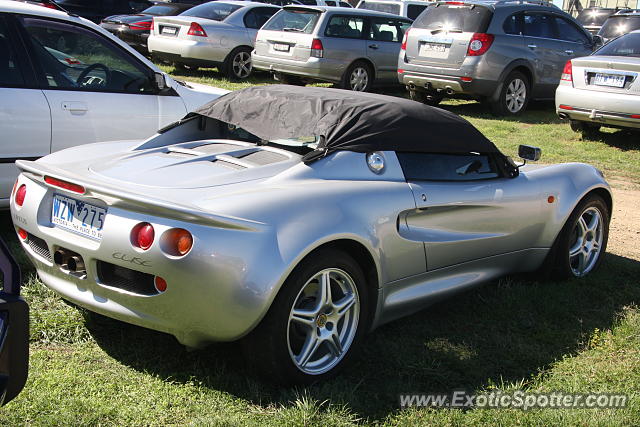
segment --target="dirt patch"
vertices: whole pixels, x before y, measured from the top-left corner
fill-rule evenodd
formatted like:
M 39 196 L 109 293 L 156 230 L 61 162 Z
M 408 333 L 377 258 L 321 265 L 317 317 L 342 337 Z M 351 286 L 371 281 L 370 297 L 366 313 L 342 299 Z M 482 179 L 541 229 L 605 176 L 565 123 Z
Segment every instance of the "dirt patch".
M 613 210 L 609 236 L 608 252 L 634 259 L 640 261 L 640 189 L 638 185 L 622 181 L 610 181 L 613 192 Z

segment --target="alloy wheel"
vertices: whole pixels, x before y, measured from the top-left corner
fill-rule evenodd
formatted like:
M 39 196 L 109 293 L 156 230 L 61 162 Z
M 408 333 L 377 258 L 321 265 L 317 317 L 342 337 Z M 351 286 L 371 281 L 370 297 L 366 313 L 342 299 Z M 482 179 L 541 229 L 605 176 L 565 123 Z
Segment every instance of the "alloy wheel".
M 234 75 L 238 78 L 242 79 L 247 78 L 251 74 L 252 68 L 251 58 L 250 53 L 243 51 L 236 53 L 233 59 L 232 64 L 232 70 Z
M 527 90 L 525 82 L 522 79 L 516 78 L 509 82 L 506 93 L 505 98 L 507 109 L 512 113 L 516 113 L 520 111 L 523 107 L 525 103 L 527 94 Z
M 572 272 L 576 277 L 584 276 L 592 270 L 596 264 L 601 253 L 603 240 L 603 218 L 601 212 L 595 207 L 590 207 L 581 214 L 574 228 L 569 249 L 569 261 Z

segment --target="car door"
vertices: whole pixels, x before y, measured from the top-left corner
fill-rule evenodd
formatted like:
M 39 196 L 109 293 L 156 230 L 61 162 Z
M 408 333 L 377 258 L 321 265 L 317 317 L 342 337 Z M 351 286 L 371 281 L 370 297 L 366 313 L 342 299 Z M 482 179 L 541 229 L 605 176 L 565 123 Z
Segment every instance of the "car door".
M 35 159 L 49 153 L 51 140 L 51 121 L 49 105 L 42 91 L 37 87 L 33 71 L 27 59 L 24 47 L 15 36 L 15 22 L 11 17 L 0 14 L 0 177 L 0 207 L 7 207 L 12 186 L 18 176 L 18 171 L 14 164 L 16 159 Z
M 562 59 L 558 65 L 557 69 L 558 73 L 556 77 L 556 83 L 560 81 L 561 75 L 565 65 L 568 60 L 577 57 L 587 56 L 592 53 L 593 43 L 590 35 L 583 29 L 578 27 L 575 23 L 564 17 L 556 15 L 554 19 L 556 26 L 556 38 L 561 40 L 562 46 L 559 57 Z
M 324 57 L 328 63 L 332 63 L 342 69 L 336 70 L 341 74 L 346 71 L 347 67 L 355 60 L 366 56 L 365 23 L 365 17 L 339 13 L 330 16 L 326 25 L 324 34 L 325 36 L 322 40 Z
M 57 151 L 74 145 L 113 140 L 148 138 L 160 128 L 184 115 L 187 111 L 183 102 L 175 92 L 160 96 L 155 88 L 153 71 L 124 49 L 100 33 L 82 25 L 33 17 L 21 18 L 23 38 L 29 49 L 42 88 L 51 109 L 51 151 Z
M 534 79 L 537 83 L 533 90 L 534 97 L 543 98 L 553 98 L 565 61 L 566 63 L 565 44 L 560 40 L 556 39 L 554 15 L 549 13 L 533 12 L 525 12 L 523 16 L 523 29 L 524 43 L 527 48 L 533 62 L 535 70 L 536 78 Z
M 377 17 L 369 17 L 369 29 L 367 33 L 367 56 L 374 65 L 376 78 L 378 81 L 397 82 L 397 65 L 401 42 L 405 31 L 410 27 L 411 23 L 403 20 Z
M 461 263 L 529 248 L 544 227 L 540 217 L 541 204 L 538 185 L 531 182 L 524 174 L 514 178 L 502 177 L 494 161 L 490 156 L 478 154 L 459 155 L 418 153 L 398 153 L 398 157 L 415 199 L 417 209 L 409 213 L 403 219 L 407 235 L 424 242 L 427 259 L 427 270 L 433 270 Z

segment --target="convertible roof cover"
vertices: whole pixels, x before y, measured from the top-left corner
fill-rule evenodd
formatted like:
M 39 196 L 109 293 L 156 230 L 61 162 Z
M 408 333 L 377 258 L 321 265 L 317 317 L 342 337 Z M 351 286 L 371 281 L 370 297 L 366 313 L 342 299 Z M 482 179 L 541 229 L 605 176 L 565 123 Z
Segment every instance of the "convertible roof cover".
M 383 151 L 443 153 L 500 153 L 496 146 L 466 120 L 450 112 L 413 101 L 397 97 L 335 89 L 278 85 L 270 85 L 243 89 L 226 94 L 196 110 L 194 114 L 198 114 L 240 127 L 264 140 L 272 140 L 315 136 L 320 138 L 318 149 L 304 157 L 307 162 L 337 150 L 346 150 L 360 152 Z

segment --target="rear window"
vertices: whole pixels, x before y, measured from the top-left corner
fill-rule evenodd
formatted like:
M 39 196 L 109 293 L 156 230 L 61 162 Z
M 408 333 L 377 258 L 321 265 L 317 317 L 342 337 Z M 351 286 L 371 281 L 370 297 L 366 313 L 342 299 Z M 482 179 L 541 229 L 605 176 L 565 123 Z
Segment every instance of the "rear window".
M 594 53 L 594 55 L 613 56 L 623 56 L 640 57 L 640 34 L 637 33 L 633 34 L 629 34 L 616 39 L 605 45 Z
M 579 23 L 585 26 L 601 26 L 606 20 L 606 19 L 616 11 L 615 9 L 584 9 L 577 15 L 576 19 Z
M 427 7 L 427 5 L 414 5 L 412 4 L 407 6 L 407 17 L 413 20 L 415 20 Z
M 640 16 L 610 16 L 597 34 L 607 39 L 619 36 L 640 28 Z
M 400 4 L 381 3 L 372 1 L 361 1 L 356 8 L 383 12 L 398 15 L 400 15 Z
M 486 7 L 475 5 L 452 5 L 440 3 L 429 7 L 414 21 L 413 27 L 432 30 L 442 29 L 451 32 L 485 32 L 492 17 L 492 12 Z
M 320 13 L 316 11 L 297 9 L 283 9 L 274 15 L 270 21 L 268 21 L 261 29 L 275 31 L 285 31 L 303 33 L 308 34 L 312 33 L 320 17 Z
M 218 21 L 222 21 L 234 12 L 243 6 L 216 1 L 203 4 L 194 7 L 180 14 L 180 16 L 189 16 L 203 18 Z
M 167 16 L 175 14 L 182 8 L 169 5 L 159 5 L 159 4 L 148 8 L 141 12 L 141 13 L 153 15 L 158 16 Z

